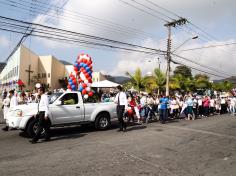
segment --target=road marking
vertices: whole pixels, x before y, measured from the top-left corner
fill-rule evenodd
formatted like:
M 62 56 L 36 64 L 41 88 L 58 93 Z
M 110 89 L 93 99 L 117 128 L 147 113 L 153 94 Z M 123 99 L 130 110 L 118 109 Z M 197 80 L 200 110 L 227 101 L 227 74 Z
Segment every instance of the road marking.
M 236 136 L 235 136 L 228 134 L 223 134 L 209 131 L 203 130 L 194 129 L 183 127 L 176 126 L 172 125 L 166 125 L 166 127 L 171 128 L 179 129 L 182 130 L 195 132 L 199 133 L 212 135 L 220 137 L 228 138 L 232 139 L 236 139 Z

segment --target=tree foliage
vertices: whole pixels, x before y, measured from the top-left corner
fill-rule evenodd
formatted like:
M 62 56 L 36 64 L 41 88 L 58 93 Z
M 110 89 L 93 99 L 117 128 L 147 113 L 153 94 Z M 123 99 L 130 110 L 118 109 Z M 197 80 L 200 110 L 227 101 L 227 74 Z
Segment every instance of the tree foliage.
M 174 76 L 179 75 L 181 75 L 187 78 L 192 78 L 192 72 L 190 68 L 186 66 L 182 65 L 181 66 L 177 66 L 174 71 Z

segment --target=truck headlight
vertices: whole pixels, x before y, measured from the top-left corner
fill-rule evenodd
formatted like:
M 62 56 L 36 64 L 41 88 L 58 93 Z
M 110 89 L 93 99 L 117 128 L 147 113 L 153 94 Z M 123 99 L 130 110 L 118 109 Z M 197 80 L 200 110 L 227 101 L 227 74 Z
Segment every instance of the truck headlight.
M 16 110 L 15 110 L 14 114 L 16 115 L 14 116 L 21 117 L 23 116 L 23 111 L 19 109 L 18 109 Z

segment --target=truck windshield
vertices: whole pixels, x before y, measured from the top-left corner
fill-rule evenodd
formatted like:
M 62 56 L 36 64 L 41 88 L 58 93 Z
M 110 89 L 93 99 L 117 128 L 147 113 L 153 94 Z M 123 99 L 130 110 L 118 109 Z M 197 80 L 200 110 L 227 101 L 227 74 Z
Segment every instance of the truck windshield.
M 63 93 L 54 93 L 50 95 L 49 98 L 49 103 L 51 104 L 60 97 Z

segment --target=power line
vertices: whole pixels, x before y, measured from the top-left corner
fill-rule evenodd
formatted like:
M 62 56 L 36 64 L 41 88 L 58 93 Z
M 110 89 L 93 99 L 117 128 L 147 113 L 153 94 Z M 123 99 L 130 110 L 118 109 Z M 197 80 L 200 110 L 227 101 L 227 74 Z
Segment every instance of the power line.
M 175 20 L 174 19 L 161 12 L 147 6 L 146 5 L 139 2 L 135 0 L 129 0 L 132 1 L 141 6 L 147 8 L 147 9 L 159 14 L 171 20 Z
M 18 48 L 26 39 L 28 35 L 29 34 L 26 35 L 27 32 L 29 27 L 31 26 L 28 26 L 28 27 L 23 34 L 23 35 L 12 51 L 11 51 L 9 55 L 6 59 L 6 61 L 15 53 Z M 51 8 L 47 9 L 50 10 L 50 9 Z M 12 6 L 14 6 L 13 4 Z M 68 3 L 68 0 L 67 1 Z
M 121 2 L 128 6 L 129 6 L 136 9 L 137 10 L 141 11 L 142 12 L 150 15 L 161 20 L 165 22 L 169 22 L 167 20 L 157 15 L 151 13 L 147 11 L 132 4 L 122 0 L 118 0 Z
M 42 35 L 31 33 L 33 34 L 29 34 L 32 36 L 44 38 L 48 39 L 53 40 L 61 41 L 66 43 L 67 42 L 72 42 L 77 43 L 88 44 L 97 46 L 101 46 L 111 48 L 124 50 L 137 52 L 149 54 L 157 54 L 159 53 L 150 52 L 142 50 L 135 49 L 122 47 L 100 43 L 91 42 L 83 40 L 68 39 L 66 38 L 54 37 Z M 9 32 L 13 32 L 21 34 L 23 34 L 23 32 L 18 31 L 9 29 L 1 28 L 0 26 L 0 30 L 8 31 Z
M 172 61 L 172 63 L 186 66 L 194 70 L 199 71 L 205 73 L 209 75 L 215 76 L 223 78 L 227 78 L 229 77 L 224 77 L 224 76 L 212 73 L 198 68 L 191 66 L 185 64 L 178 61 L 172 59 L 171 63 Z
M 188 51 L 197 50 L 210 48 L 221 47 L 229 46 L 236 45 L 236 42 L 231 42 L 233 43 L 228 43 L 216 45 L 211 45 L 199 47 L 194 48 L 190 48 L 181 50 L 179 51 Z
M 207 65 L 196 62 L 191 59 L 181 56 L 177 55 L 172 53 L 173 56 L 177 57 L 190 62 L 195 64 L 204 68 L 207 68 L 209 70 L 222 74 L 230 76 L 232 76 L 232 75 L 228 73 L 223 71 L 210 66 L 207 66 Z
M 104 29 L 108 31 L 108 29 L 112 30 L 114 32 L 118 32 L 123 34 L 124 35 L 141 35 L 146 37 L 150 37 L 152 35 L 150 34 L 146 34 L 145 32 L 125 26 L 124 28 L 122 25 L 117 25 L 119 24 L 105 22 L 100 19 L 89 16 L 83 15 L 77 13 L 71 12 L 62 8 L 55 6 L 50 6 L 56 8 L 53 10 L 57 13 L 59 12 L 63 13 L 63 17 L 62 15 L 60 15 L 62 20 L 67 21 L 83 24 L 87 26 L 91 26 L 94 27 L 94 26 Z M 9 5 L 11 6 L 13 3 L 14 2 L 14 6 L 13 7 L 23 11 L 28 11 L 29 9 L 25 7 L 29 7 L 28 2 L 23 0 L 20 3 L 10 0 L 10 2 L 11 4 L 5 2 L 1 2 L 4 4 Z M 38 6 L 33 9 L 31 9 L 31 12 L 39 13 L 48 16 L 56 18 L 59 16 L 49 14 L 42 9 L 45 8 L 45 5 L 41 5 L 42 3 L 40 2 Z M 144 39 L 142 36 L 142 40 Z
M 53 30 L 62 32 L 66 32 L 66 33 L 80 36 L 80 37 L 92 39 L 105 41 L 107 42 L 114 43 L 118 44 L 125 45 L 132 47 L 136 47 L 144 49 L 147 49 L 152 51 L 165 53 L 166 52 L 158 49 L 156 49 L 152 48 L 138 45 L 128 43 L 115 40 L 105 38 L 101 37 L 99 37 L 92 35 L 85 34 L 77 32 L 67 30 L 53 27 L 43 25 L 35 23 L 26 22 L 21 20 L 14 19 L 6 17 L 0 16 L 0 18 L 6 20 L 15 22 L 23 24 L 30 24 L 34 26 L 36 27 L 34 28 L 41 28 Z

